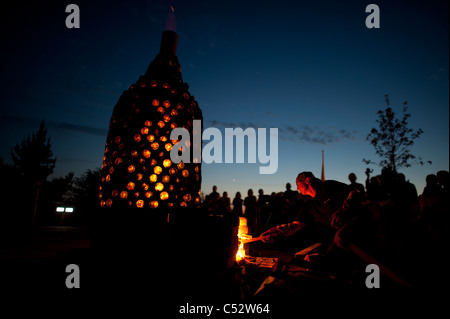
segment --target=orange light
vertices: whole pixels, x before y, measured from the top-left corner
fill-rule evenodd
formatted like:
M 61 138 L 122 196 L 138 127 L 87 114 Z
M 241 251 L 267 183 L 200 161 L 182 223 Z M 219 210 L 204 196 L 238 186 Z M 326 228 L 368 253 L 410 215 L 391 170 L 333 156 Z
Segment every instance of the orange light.
M 101 200 L 100 204 L 102 208 L 103 207 L 104 207 L 106 203 L 104 200 Z
M 137 157 L 138 156 L 138 152 L 136 150 L 132 150 L 131 153 L 132 157 Z
M 122 163 L 122 159 L 120 158 L 116 158 L 115 161 L 115 165 L 118 165 Z
M 170 108 L 171 103 L 170 105 L 170 101 L 166 100 L 163 102 L 164 107 L 168 108 L 169 106 Z
M 151 142 L 151 147 L 153 150 L 157 150 L 159 148 L 159 144 L 157 142 L 153 142 L 152 144 Z
M 239 247 L 238 245 L 238 250 L 236 254 L 236 261 L 239 261 L 245 257 L 245 250 L 243 240 L 252 238 L 252 236 L 248 235 L 247 218 L 243 217 L 239 217 L 238 239 Z
M 187 177 L 189 176 L 189 172 L 187 170 L 183 170 L 182 172 L 182 176 L 186 178 Z
M 142 189 L 145 191 L 147 191 L 149 187 L 149 185 L 145 183 L 142 184 Z
M 158 107 L 157 110 L 159 113 L 164 113 L 164 108 L 162 107 Z
M 159 121 L 158 124 L 159 127 L 162 128 L 165 126 L 165 125 L 164 121 Z
M 176 109 L 172 109 L 171 114 L 173 116 L 174 116 L 178 115 L 178 111 Z
M 169 174 L 171 175 L 175 175 L 177 172 L 177 170 L 173 167 L 169 169 Z
M 171 126 L 172 130 L 173 129 L 177 128 L 177 124 L 174 122 L 172 122 L 170 126 Z
M 170 181 L 170 177 L 168 175 L 164 175 L 166 176 L 163 176 L 162 180 L 164 183 L 168 183 Z
M 148 134 L 149 130 L 148 127 L 144 127 L 141 129 L 141 133 L 144 135 Z
M 169 194 L 165 191 L 161 193 L 160 196 L 161 200 L 167 200 L 169 198 Z
M 150 86 L 155 87 L 157 86 L 157 82 L 155 81 L 154 81 L 150 83 Z
M 109 174 L 107 175 L 105 180 L 107 181 L 105 182 L 110 182 L 111 177 L 110 176 Z
M 152 153 L 148 150 L 147 149 L 143 150 L 143 155 L 145 158 L 149 158 L 151 154 Z
M 187 202 L 191 201 L 191 195 L 189 194 L 185 194 L 183 197 L 184 201 Z
M 112 197 L 117 197 L 119 194 L 118 190 L 113 190 L 112 193 Z
M 165 143 L 165 148 L 168 152 L 169 151 L 172 149 L 172 144 L 171 143 L 167 143 L 166 145 Z
M 155 166 L 157 163 L 158 162 L 154 159 L 152 159 L 151 162 L 151 166 Z
M 144 204 L 144 201 L 143 200 L 139 200 L 136 202 L 136 206 L 139 208 L 143 208 Z
M 158 101 L 160 100 L 154 99 L 153 98 L 152 105 L 156 107 L 159 106 L 160 102 Z
M 161 191 L 165 188 L 164 187 L 163 183 L 160 183 L 160 182 L 155 185 L 155 190 L 157 191 Z
M 155 136 L 151 134 L 147 136 L 147 139 L 149 142 L 153 142 L 155 137 L 153 137 Z
M 166 114 L 163 116 L 165 122 L 169 122 L 171 118 L 170 119 L 170 115 Z
M 182 162 L 181 162 L 177 165 L 179 169 L 183 169 L 185 166 L 186 165 Z
M 136 134 L 135 136 L 134 134 L 134 139 L 136 142 L 140 142 L 141 141 L 141 137 L 140 134 Z
M 136 174 L 137 181 L 138 180 L 142 180 L 143 176 L 141 173 L 140 173 Z
M 112 205 L 112 201 L 113 203 L 112 199 L 107 199 L 106 204 L 107 207 L 111 207 Z
M 121 142 L 121 138 L 122 137 L 118 136 L 116 137 L 115 138 L 115 143 L 118 144 Z
M 161 136 L 160 139 L 161 142 L 166 142 L 168 140 L 166 136 Z
M 171 86 L 167 83 L 164 83 L 163 86 L 163 88 L 169 89 L 170 87 Z
M 154 173 L 156 174 L 160 174 L 162 172 L 162 168 L 159 166 L 155 166 L 154 169 Z
M 145 194 L 146 199 L 147 198 L 150 198 L 153 194 L 151 191 L 147 191 Z
M 150 179 L 151 182 L 156 182 L 157 180 L 157 175 L 156 174 L 152 174 L 149 179 Z
M 170 167 L 172 163 L 170 159 L 165 159 L 163 162 L 163 166 L 166 168 Z
M 120 194 L 120 198 L 125 199 L 128 197 L 128 193 L 126 191 L 122 191 Z
M 146 121 L 145 122 L 145 126 L 150 127 L 152 124 L 153 123 L 149 120 L 148 120 Z
M 128 168 L 128 172 L 131 173 L 133 173 L 135 170 L 135 166 L 134 165 L 130 165 Z
M 159 202 L 157 201 L 151 201 L 150 203 L 150 207 L 153 208 L 157 208 L 159 204 Z
M 133 190 L 135 186 L 136 185 L 132 182 L 129 182 L 127 185 L 127 189 L 129 190 Z

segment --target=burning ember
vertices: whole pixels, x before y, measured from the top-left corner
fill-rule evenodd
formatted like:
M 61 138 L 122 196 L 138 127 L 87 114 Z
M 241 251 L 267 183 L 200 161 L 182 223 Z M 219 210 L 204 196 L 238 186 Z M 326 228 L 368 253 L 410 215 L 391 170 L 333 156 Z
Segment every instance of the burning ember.
M 243 259 L 246 255 L 244 247 L 244 241 L 252 238 L 252 236 L 248 234 L 247 219 L 244 217 L 239 217 L 238 241 L 239 244 L 238 249 L 236 256 L 236 261 L 239 261 Z

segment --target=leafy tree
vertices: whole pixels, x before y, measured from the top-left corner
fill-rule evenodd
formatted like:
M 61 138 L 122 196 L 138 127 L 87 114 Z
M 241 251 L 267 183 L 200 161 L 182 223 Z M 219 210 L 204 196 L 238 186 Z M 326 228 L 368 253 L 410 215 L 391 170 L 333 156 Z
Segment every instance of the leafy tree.
M 33 187 L 33 195 L 30 197 L 34 198 L 32 221 L 32 225 L 34 225 L 40 188 L 42 184 L 50 174 L 52 174 L 55 166 L 56 158 L 53 158 L 53 154 L 51 147 L 50 137 L 47 137 L 47 130 L 45 127 L 45 122 L 42 121 L 37 132 L 34 132 L 23 139 L 23 140 L 20 144 L 16 144 L 11 152 L 12 159 L 15 166 L 24 180 L 28 185 Z
M 378 116 L 378 128 L 373 128 L 366 138 L 374 147 L 377 154 L 380 158 L 379 164 L 370 160 L 362 159 L 367 164 L 377 164 L 382 167 L 396 172 L 400 167 L 410 167 L 412 160 L 421 165 L 425 163 L 420 157 L 417 157 L 410 152 L 410 148 L 416 139 L 420 137 L 423 133 L 422 129 L 414 130 L 408 127 L 408 118 L 412 115 L 407 112 L 407 100 L 403 104 L 403 116 L 399 120 L 390 106 L 389 98 L 386 93 L 385 98 L 387 106 L 385 110 L 380 110 L 377 112 Z M 431 160 L 427 162 L 431 165 Z
M 30 181 L 40 184 L 45 181 L 48 176 L 52 174 L 55 166 L 56 158 L 53 158 L 53 153 L 51 149 L 51 144 L 50 137 L 47 137 L 47 130 L 45 127 L 45 122 L 42 121 L 37 132 L 33 132 L 31 136 L 29 135 L 19 144 L 15 145 L 11 153 L 14 164 L 23 176 Z

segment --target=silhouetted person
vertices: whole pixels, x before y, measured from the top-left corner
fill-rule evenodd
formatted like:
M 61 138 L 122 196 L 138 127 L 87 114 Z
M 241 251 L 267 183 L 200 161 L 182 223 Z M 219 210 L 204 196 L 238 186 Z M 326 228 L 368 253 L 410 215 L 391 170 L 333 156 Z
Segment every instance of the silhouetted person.
M 268 203 L 269 199 L 268 196 L 264 195 L 264 193 L 263 189 L 259 189 L 258 191 L 257 212 L 257 225 L 256 232 L 260 234 L 260 231 L 261 227 L 265 225 L 268 217 Z
M 426 176 L 426 186 L 423 192 L 419 197 L 420 211 L 420 221 L 434 238 L 435 237 L 440 241 L 448 243 L 449 239 L 450 226 L 449 203 L 448 190 L 444 189 L 439 183 L 438 175 L 431 174 Z
M 269 217 L 267 221 L 266 220 L 266 225 L 263 225 L 263 229 L 267 229 L 269 227 L 283 223 L 287 222 L 285 219 L 285 210 L 284 193 L 282 192 L 277 192 L 279 193 L 272 192 L 271 195 L 268 207 L 269 211 Z
M 403 173 L 399 173 L 398 175 L 397 173 L 397 194 L 399 195 L 399 199 L 405 204 L 409 206 L 418 198 L 418 194 L 415 185 L 408 181 L 407 181 L 405 176 Z
M 373 202 L 377 202 L 384 201 L 388 199 L 388 194 L 386 190 L 382 184 L 379 176 L 376 176 L 370 177 L 370 174 L 367 170 L 366 173 L 367 177 L 366 182 L 366 189 L 367 199 L 368 199 Z
M 219 210 L 223 215 L 227 214 L 231 212 L 231 208 L 230 197 L 229 199 L 228 194 L 225 190 L 225 192 L 223 192 L 222 198 L 219 199 Z
M 245 215 L 247 219 L 247 224 L 250 228 L 249 233 L 253 235 L 256 235 L 256 231 L 257 225 L 256 227 L 257 219 L 257 200 L 255 196 L 253 195 L 253 191 L 254 190 L 250 189 L 248 191 L 248 195 L 244 200 L 245 211 Z
M 348 176 L 349 182 L 350 180 L 350 188 L 360 193 L 361 194 L 363 199 L 365 199 L 366 198 L 364 186 L 361 184 L 356 182 L 357 178 L 355 173 L 350 173 Z
M 219 204 L 220 195 L 217 191 L 217 187 L 215 184 L 212 189 L 212 191 L 206 198 L 206 205 L 208 210 L 211 211 L 217 211 Z
M 284 192 L 284 197 L 286 201 L 286 202 L 291 203 L 289 202 L 294 202 L 296 199 L 296 195 L 297 197 L 298 192 L 291 189 L 292 187 L 290 183 L 287 183 L 285 187 L 286 187 L 286 190 Z
M 443 188 L 438 184 L 437 176 L 433 174 L 426 175 L 426 185 L 423 192 L 420 197 L 419 200 L 421 212 L 426 214 L 428 211 L 433 209 L 436 202 L 443 192 Z
M 238 192 L 235 194 L 235 198 L 233 200 L 233 216 L 235 217 L 239 217 L 243 216 L 243 211 L 242 207 L 243 203 L 242 197 L 240 192 Z
M 291 189 L 291 185 L 292 184 L 288 183 L 286 185 L 286 189 L 283 194 L 284 204 L 284 211 L 286 219 L 291 220 L 295 217 L 297 213 L 296 211 L 295 204 L 297 199 L 298 191 L 295 191 Z

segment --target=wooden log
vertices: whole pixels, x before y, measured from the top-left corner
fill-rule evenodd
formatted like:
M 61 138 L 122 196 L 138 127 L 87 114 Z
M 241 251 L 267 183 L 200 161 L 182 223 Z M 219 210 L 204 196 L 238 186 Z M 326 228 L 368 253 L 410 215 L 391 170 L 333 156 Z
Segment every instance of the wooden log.
M 314 250 L 322 245 L 322 243 L 316 243 L 296 253 L 295 256 L 296 259 L 304 259 L 304 256 L 310 252 Z

